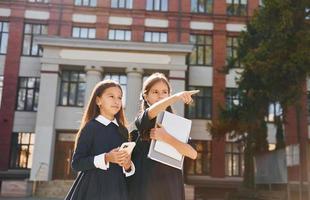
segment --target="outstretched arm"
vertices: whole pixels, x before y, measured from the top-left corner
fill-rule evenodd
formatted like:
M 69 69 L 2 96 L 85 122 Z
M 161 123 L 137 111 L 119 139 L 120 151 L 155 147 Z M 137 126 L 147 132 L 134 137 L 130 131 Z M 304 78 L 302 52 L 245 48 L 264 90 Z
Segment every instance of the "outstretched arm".
M 185 91 L 177 93 L 173 95 L 155 103 L 149 107 L 148 111 L 148 115 L 149 119 L 152 119 L 156 117 L 160 112 L 165 111 L 167 107 L 175 103 L 179 100 L 181 100 L 185 103 L 188 104 L 192 102 L 193 100 L 191 96 L 191 95 L 195 94 L 199 92 L 199 90 L 194 90 L 190 91 Z

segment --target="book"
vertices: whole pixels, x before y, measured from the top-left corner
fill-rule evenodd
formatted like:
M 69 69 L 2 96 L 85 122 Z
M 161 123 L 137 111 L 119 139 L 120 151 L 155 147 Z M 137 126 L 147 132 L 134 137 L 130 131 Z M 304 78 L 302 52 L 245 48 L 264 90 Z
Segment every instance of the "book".
M 167 132 L 177 139 L 184 143 L 187 143 L 190 133 L 192 121 L 172 113 L 165 111 L 160 113 L 157 117 L 156 123 L 160 124 L 164 127 Z M 157 161 L 175 168 L 182 169 L 183 167 L 184 156 L 177 151 L 174 147 L 164 142 L 160 141 L 152 140 L 148 154 L 148 157 L 153 160 Z

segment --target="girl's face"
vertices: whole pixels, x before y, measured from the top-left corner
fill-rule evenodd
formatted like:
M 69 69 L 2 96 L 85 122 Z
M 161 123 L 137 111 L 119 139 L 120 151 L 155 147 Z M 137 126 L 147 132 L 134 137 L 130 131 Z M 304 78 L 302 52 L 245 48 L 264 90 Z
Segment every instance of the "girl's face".
M 96 104 L 99 106 L 100 110 L 100 114 L 111 120 L 113 120 L 115 115 L 120 111 L 122 104 L 122 91 L 117 87 L 109 87 L 111 88 L 107 88 L 100 97 L 96 97 Z
M 145 97 L 147 102 L 151 105 L 169 96 L 169 90 L 167 84 L 162 81 L 159 81 L 153 85 L 150 89 L 148 93 L 147 93 Z

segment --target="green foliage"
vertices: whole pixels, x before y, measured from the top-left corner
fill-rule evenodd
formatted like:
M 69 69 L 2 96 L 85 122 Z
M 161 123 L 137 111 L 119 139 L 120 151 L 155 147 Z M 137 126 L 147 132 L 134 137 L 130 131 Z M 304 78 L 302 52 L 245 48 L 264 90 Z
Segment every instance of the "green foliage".
M 310 29 L 309 31 L 310 20 L 305 20 L 310 14 L 306 12 L 306 8 L 310 8 L 310 0 L 264 0 L 264 6 L 259 9 L 248 23 L 246 32 L 242 32 L 240 36 L 237 58 L 229 59 L 222 72 L 228 71 L 235 66 L 235 61 L 240 61 L 242 65 L 242 71 L 238 80 L 237 79 L 238 88 L 241 94 L 241 102 L 229 109 L 225 108 L 220 108 L 220 116 L 218 120 L 208 124 L 208 128 L 214 137 L 222 137 L 228 133 L 232 137 L 243 136 L 245 147 L 245 159 L 251 159 L 255 153 L 263 152 L 268 150 L 266 139 L 267 135 L 267 130 L 265 117 L 268 113 L 268 108 L 270 103 L 278 102 L 284 110 L 299 101 L 303 92 L 302 87 L 310 73 Z M 277 129 L 277 149 L 285 147 L 283 132 L 283 116 L 275 116 L 274 123 Z M 245 172 L 245 185 L 253 186 L 253 171 L 251 161 L 246 160 L 246 169 L 251 170 Z

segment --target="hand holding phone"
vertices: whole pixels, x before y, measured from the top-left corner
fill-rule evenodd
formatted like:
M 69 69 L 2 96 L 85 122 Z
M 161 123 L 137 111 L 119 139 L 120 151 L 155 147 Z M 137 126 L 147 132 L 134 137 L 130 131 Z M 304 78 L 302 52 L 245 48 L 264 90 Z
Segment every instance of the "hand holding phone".
M 119 151 L 124 150 L 129 154 L 131 154 L 136 144 L 135 142 L 126 142 L 124 143 L 123 143 L 119 149 Z

